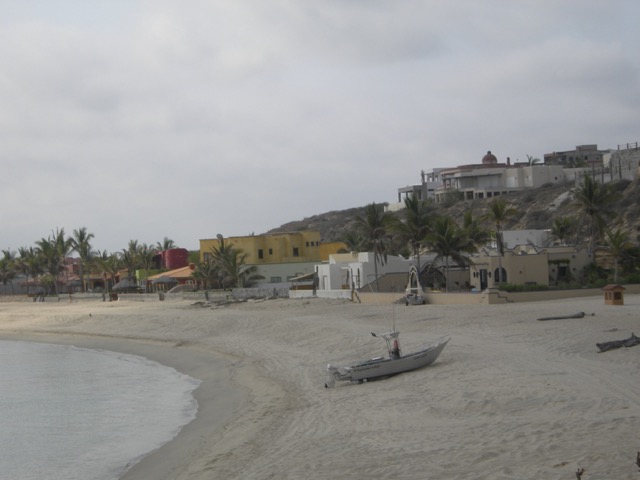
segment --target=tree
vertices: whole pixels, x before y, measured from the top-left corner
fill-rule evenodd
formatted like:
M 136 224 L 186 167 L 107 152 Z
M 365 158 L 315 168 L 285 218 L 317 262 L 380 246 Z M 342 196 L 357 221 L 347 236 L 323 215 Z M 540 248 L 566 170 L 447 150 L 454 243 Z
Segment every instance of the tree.
M 358 231 L 347 231 L 343 240 L 350 252 L 354 252 L 359 251 L 363 243 L 362 237 Z
M 382 206 L 372 203 L 364 207 L 364 216 L 357 216 L 355 220 L 356 228 L 363 241 L 363 247 L 374 253 L 374 266 L 376 290 L 379 291 L 378 276 L 378 263 L 383 266 L 386 262 L 388 248 L 390 239 L 387 233 L 387 228 L 390 222 L 390 216 L 384 212 Z
M 501 198 L 494 198 L 489 204 L 489 210 L 485 216 L 486 219 L 492 221 L 495 225 L 495 232 L 499 266 L 496 281 L 499 284 L 502 280 L 502 258 L 504 254 L 504 246 L 502 234 L 502 228 L 505 223 L 516 216 L 517 212 L 514 207 Z
M 33 279 L 35 279 L 37 275 L 41 274 L 43 271 L 41 263 L 36 251 L 33 247 L 26 248 L 21 246 L 18 250 L 19 257 L 17 261 L 17 267 L 25 276 L 27 291 L 27 296 L 29 293 L 29 275 Z
M 420 256 L 422 247 L 430 228 L 431 222 L 431 213 L 428 207 L 428 202 L 419 200 L 415 195 L 410 195 L 405 198 L 404 220 L 395 219 L 390 222 L 390 230 L 394 232 L 399 240 L 404 243 L 408 244 L 412 254 L 417 260 L 417 270 L 419 275 L 421 271 Z
M 469 264 L 469 259 L 465 254 L 475 251 L 475 248 L 464 233 L 452 218 L 445 216 L 434 219 L 430 233 L 427 236 L 427 243 L 430 249 L 437 254 L 433 262 L 444 261 L 446 274 L 445 277 L 445 291 L 449 292 L 449 259 L 453 260 L 458 265 L 463 266 Z
M 531 156 L 527 154 L 526 156 L 527 158 L 527 162 L 529 166 L 537 165 L 541 163 L 541 160 L 538 158 Z
M 91 241 L 94 237 L 94 233 L 88 233 L 86 227 L 82 227 L 73 231 L 73 235 L 71 239 L 71 247 L 78 254 L 80 259 L 79 270 L 79 274 L 83 292 L 86 292 L 86 285 L 84 277 L 84 273 L 86 269 L 90 264 L 94 254 L 92 250 Z
M 593 254 L 597 240 L 601 235 L 606 224 L 605 218 L 613 213 L 610 205 L 613 198 L 613 194 L 609 187 L 594 180 L 590 176 L 586 175 L 583 180 L 582 184 L 572 190 L 573 191 L 576 203 L 582 211 L 582 220 L 586 217 L 590 219 L 589 230 L 590 239 L 589 248 L 589 252 Z
M 43 283 L 50 287 L 52 286 L 56 295 L 59 295 L 58 288 L 58 277 L 65 269 L 65 259 L 69 249 L 69 243 L 64 237 L 64 229 L 57 231 L 53 237 L 43 238 L 36 242 L 36 248 L 37 254 L 43 266 L 43 270 L 47 277 L 47 281 Z
M 626 251 L 630 249 L 633 246 L 628 238 L 628 233 L 618 228 L 616 230 L 606 229 L 605 232 L 605 245 L 607 250 L 613 258 L 614 262 L 614 283 L 618 283 L 618 268 L 621 259 Z
M 223 288 L 232 287 L 242 287 L 247 286 L 253 281 L 264 278 L 256 274 L 257 270 L 256 265 L 246 265 L 247 253 L 231 244 L 225 242 L 223 236 L 218 234 L 218 245 L 211 248 L 211 258 L 213 259 L 214 265 L 209 268 L 218 274 L 220 284 Z
M 127 269 L 127 277 L 129 280 L 133 280 L 135 271 L 139 268 L 140 264 L 140 247 L 137 240 L 130 240 L 128 244 L 128 248 L 122 250 L 121 254 L 120 259 L 122 263 L 123 267 Z
M 491 234 L 487 229 L 483 228 L 478 219 L 474 218 L 472 210 L 468 210 L 464 213 L 462 231 L 471 244 L 477 247 L 485 245 L 491 240 Z
M 105 291 L 109 291 L 108 278 L 111 282 L 111 286 L 115 284 L 118 273 L 125 267 L 120 254 L 118 253 L 109 253 L 105 251 L 103 252 L 98 251 L 95 258 L 96 265 L 100 269 L 105 281 Z
M 156 247 L 157 250 L 161 252 L 175 248 L 176 248 L 176 246 L 175 242 L 167 237 L 164 237 L 163 241 L 161 242 L 157 242 Z
M 17 270 L 16 266 L 15 255 L 11 250 L 2 250 L 3 255 L 0 259 L 0 282 L 6 287 L 7 283 L 15 278 Z M 12 288 L 12 294 L 13 292 L 13 283 L 11 284 Z
M 551 231 L 552 235 L 564 246 L 566 239 L 570 237 L 575 230 L 576 226 L 574 219 L 571 217 L 565 216 L 563 217 L 558 217 L 554 219 Z

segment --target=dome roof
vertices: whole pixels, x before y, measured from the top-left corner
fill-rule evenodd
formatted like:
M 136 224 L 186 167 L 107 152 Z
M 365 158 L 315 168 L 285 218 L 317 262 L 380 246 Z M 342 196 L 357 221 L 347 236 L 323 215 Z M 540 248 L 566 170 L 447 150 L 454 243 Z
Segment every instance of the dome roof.
M 489 164 L 497 164 L 498 162 L 497 157 L 490 152 L 492 151 L 488 151 L 486 155 L 482 158 L 482 164 L 488 165 Z

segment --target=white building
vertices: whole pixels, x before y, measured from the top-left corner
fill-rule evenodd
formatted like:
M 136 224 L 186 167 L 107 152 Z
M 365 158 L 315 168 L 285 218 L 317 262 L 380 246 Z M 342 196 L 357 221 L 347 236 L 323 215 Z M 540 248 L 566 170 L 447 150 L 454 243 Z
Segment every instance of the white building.
M 318 290 L 361 289 L 370 286 L 375 290 L 375 257 L 373 252 L 354 252 L 345 254 L 330 254 L 329 262 L 315 266 L 318 279 Z M 415 261 L 406 259 L 400 256 L 394 256 L 388 255 L 384 265 L 378 263 L 377 268 L 380 291 L 404 291 L 410 267 L 415 265 Z

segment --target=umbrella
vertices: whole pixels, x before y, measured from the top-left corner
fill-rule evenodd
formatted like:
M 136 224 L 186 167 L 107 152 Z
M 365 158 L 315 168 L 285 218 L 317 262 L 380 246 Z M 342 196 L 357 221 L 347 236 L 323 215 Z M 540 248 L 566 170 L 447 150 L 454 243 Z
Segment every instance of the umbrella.
M 111 289 L 119 291 L 126 290 L 136 290 L 140 288 L 134 281 L 127 278 L 125 278 L 114 285 Z
M 157 278 L 152 281 L 152 284 L 173 284 L 178 283 L 177 279 L 167 276 L 162 276 L 158 278 Z

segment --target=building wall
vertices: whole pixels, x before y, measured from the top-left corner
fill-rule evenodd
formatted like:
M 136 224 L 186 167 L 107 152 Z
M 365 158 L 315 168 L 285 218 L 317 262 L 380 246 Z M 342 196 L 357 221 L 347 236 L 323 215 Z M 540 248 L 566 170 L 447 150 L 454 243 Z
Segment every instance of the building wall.
M 245 263 L 252 265 L 265 265 L 270 264 L 321 261 L 320 233 L 316 231 L 299 232 L 225 238 L 224 240 L 235 247 L 243 250 L 247 255 Z M 219 243 L 217 238 L 213 239 L 200 239 L 200 257 L 202 261 L 211 251 L 212 247 L 217 247 Z
M 369 252 L 352 253 L 331 255 L 329 262 L 317 265 L 316 269 L 318 276 L 319 284 L 318 288 L 322 290 L 332 290 L 347 289 L 353 287 L 357 289 L 366 289 L 370 284 L 374 289 L 375 277 L 374 253 Z M 391 289 L 401 288 L 403 291 L 406 284 L 409 269 L 415 262 L 399 256 L 388 256 L 384 265 L 378 264 L 377 268 L 379 280 L 386 276 L 386 280 L 381 280 L 380 288 Z M 402 276 L 402 281 L 398 280 Z

